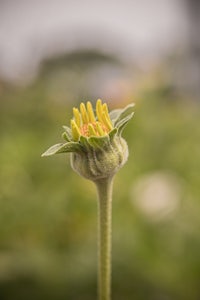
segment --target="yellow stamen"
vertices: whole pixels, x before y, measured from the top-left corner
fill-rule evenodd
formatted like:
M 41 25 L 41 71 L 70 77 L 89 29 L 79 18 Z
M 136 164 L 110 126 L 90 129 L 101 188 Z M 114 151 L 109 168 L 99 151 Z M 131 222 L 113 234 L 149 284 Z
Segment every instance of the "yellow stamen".
M 81 134 L 79 129 L 75 121 L 73 120 L 71 120 L 71 126 L 72 134 L 74 141 L 78 141 Z
M 77 108 L 73 108 L 73 112 L 75 121 L 78 127 L 82 126 L 81 125 L 81 117 L 78 109 Z
M 93 123 L 94 121 L 95 123 L 95 117 L 93 109 L 91 102 L 88 101 L 87 104 L 87 111 L 89 118 L 89 122 Z
M 84 103 L 81 103 L 80 106 L 80 110 L 83 123 L 87 124 L 89 121 L 89 119 L 86 108 Z

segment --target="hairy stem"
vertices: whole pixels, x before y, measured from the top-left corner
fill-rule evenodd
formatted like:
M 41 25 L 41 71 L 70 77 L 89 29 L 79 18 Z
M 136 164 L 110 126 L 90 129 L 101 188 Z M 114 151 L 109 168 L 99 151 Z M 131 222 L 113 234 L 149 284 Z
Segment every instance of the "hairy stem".
M 113 178 L 107 178 L 103 179 L 97 181 L 96 183 L 98 195 L 98 286 L 99 300 L 111 300 L 111 231 L 112 209 L 112 196 Z

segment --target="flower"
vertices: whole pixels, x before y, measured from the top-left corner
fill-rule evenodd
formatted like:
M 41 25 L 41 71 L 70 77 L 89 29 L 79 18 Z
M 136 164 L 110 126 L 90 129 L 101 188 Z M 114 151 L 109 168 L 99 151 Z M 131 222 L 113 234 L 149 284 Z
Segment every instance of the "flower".
M 128 147 L 125 140 L 120 136 L 124 128 L 133 115 L 132 111 L 134 104 L 130 104 L 123 109 L 118 109 L 114 110 L 109 113 L 107 104 L 98 99 L 96 103 L 96 115 L 91 103 L 89 100 L 85 106 L 84 102 L 80 104 L 80 109 L 76 108 L 73 108 L 73 119 L 71 119 L 71 127 L 63 126 L 65 131 L 62 136 L 67 142 L 57 144 L 49 148 L 42 156 L 48 156 L 61 153 L 71 152 L 71 164 L 73 169 L 82 176 L 95 181 L 102 178 L 106 178 L 114 175 L 118 169 L 122 167 L 128 158 Z

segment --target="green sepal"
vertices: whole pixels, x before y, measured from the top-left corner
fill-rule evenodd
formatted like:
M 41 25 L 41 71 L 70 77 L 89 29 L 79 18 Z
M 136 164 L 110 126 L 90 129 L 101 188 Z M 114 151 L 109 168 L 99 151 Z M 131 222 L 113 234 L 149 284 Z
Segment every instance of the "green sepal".
M 136 104 L 132 103 L 128 105 L 123 109 L 119 111 L 114 121 L 114 127 L 118 127 L 118 125 L 123 119 L 127 119 L 125 118 L 132 113 L 134 105 Z
M 65 136 L 63 136 L 64 139 L 70 142 L 71 141 L 73 141 L 71 129 L 70 127 L 64 125 L 62 126 L 65 131 L 63 134 L 64 135 L 65 133 Z
M 61 153 L 74 152 L 81 152 L 82 150 L 82 148 L 80 144 L 75 142 L 70 142 L 66 143 L 62 143 L 56 144 L 52 146 L 46 151 L 42 154 L 42 157 L 47 156 L 49 156 Z
M 125 117 L 126 118 L 121 119 L 120 123 L 119 121 L 117 125 L 118 133 L 120 136 L 122 132 L 125 127 L 131 118 L 132 118 L 134 114 L 132 111 L 132 113 Z
M 62 138 L 68 142 L 72 142 L 71 141 L 69 138 L 68 134 L 65 132 L 62 133 Z
M 102 148 L 106 146 L 110 142 L 109 137 L 108 135 L 100 137 L 92 136 L 88 138 L 88 142 L 92 147 L 97 148 Z
M 109 132 L 109 136 L 111 142 L 112 141 L 117 133 L 117 128 L 115 128 Z
M 123 109 L 115 109 L 111 111 L 110 111 L 109 115 L 111 120 L 113 123 L 113 125 L 121 113 Z
M 88 138 L 84 136 L 81 135 L 80 138 L 80 144 L 84 147 L 82 148 L 86 148 L 87 149 L 85 150 L 90 149 L 90 145 L 88 141 Z

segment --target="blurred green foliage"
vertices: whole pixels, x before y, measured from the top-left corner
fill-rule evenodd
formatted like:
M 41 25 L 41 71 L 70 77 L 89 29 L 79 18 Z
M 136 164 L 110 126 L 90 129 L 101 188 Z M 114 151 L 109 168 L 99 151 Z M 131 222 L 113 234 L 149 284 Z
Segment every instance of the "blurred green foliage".
M 71 170 L 68 155 L 60 155 L 50 158 L 40 158 L 41 153 L 51 145 L 61 141 L 62 125 L 69 123 L 73 104 L 70 97 L 73 91 L 55 89 L 52 98 L 50 77 L 45 73 L 32 84 L 27 87 L 14 87 L 2 83 L 0 90 L 0 233 L 0 300 L 48 299 L 91 300 L 96 299 L 96 272 L 97 208 L 95 188 L 90 182 L 81 178 Z M 113 215 L 113 299 L 118 300 L 130 299 L 145 300 L 200 300 L 199 280 L 200 276 L 200 241 L 199 237 L 200 227 L 200 175 L 200 116 L 199 103 L 183 97 L 164 85 L 159 85 L 153 89 L 141 89 L 136 106 L 135 116 L 124 132 L 130 151 L 129 161 L 116 177 L 114 188 Z M 151 173 L 170 171 L 177 177 L 181 191 L 177 208 L 168 218 L 154 219 L 136 206 L 132 191 L 136 182 Z M 89 99 L 81 99 L 79 89 L 73 100 L 77 102 Z M 87 89 L 84 96 L 91 94 Z M 66 86 L 71 84 L 66 80 Z

